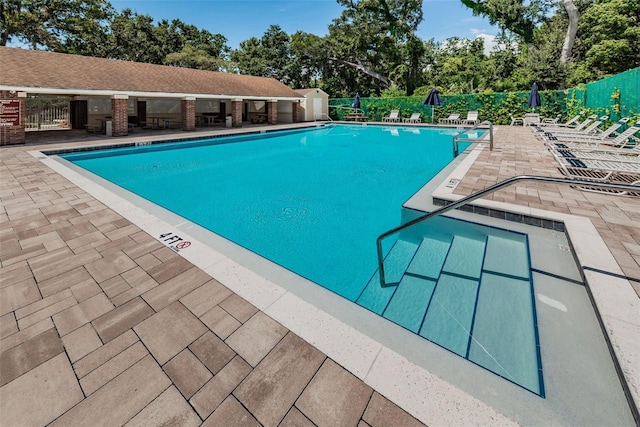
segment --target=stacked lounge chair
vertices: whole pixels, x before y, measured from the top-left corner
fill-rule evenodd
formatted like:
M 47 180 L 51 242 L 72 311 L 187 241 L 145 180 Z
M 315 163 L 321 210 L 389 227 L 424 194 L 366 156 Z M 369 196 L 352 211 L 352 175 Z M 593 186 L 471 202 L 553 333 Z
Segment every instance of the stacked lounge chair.
M 603 160 L 640 163 L 640 145 L 629 148 L 593 147 L 565 148 L 558 148 L 550 149 L 550 151 L 556 158 L 561 157 L 578 159 Z
M 613 137 L 601 134 L 597 135 L 586 135 L 564 140 L 560 140 L 560 142 L 549 141 L 544 143 L 553 148 L 576 148 L 590 146 L 595 146 L 624 147 L 630 145 L 630 140 L 636 140 L 634 145 L 638 145 L 638 139 L 636 139 L 634 135 L 640 132 L 640 120 L 635 125 L 631 126 L 622 132 Z
M 588 117 L 580 123 L 573 127 L 565 129 L 560 126 L 556 127 L 558 128 L 548 129 L 537 124 L 536 126 L 532 126 L 535 132 L 539 133 L 552 132 L 558 133 L 559 132 L 574 132 L 581 131 L 587 127 L 589 123 L 598 119 L 597 115 L 594 114 Z
M 582 111 L 578 113 L 578 114 L 568 121 L 564 123 L 554 123 L 546 122 L 538 123 L 537 126 L 558 128 L 572 128 L 576 126 L 578 121 L 580 118 L 585 112 L 586 111 Z
M 609 118 L 607 116 L 602 116 L 581 130 L 564 129 L 548 130 L 540 127 L 541 131 L 536 131 L 536 137 L 547 140 L 555 140 L 562 139 L 565 137 L 573 137 L 592 136 L 603 131 L 598 127 Z
M 568 177 L 599 182 L 621 182 L 640 186 L 640 141 L 634 138 L 634 134 L 640 131 L 640 120 L 635 125 L 627 129 L 614 138 L 604 138 L 605 142 L 593 144 L 582 142 L 575 142 L 563 144 L 557 143 L 549 148 L 551 153 L 557 162 L 562 173 Z M 637 197 L 640 193 L 630 193 L 626 191 L 620 191 L 604 190 L 598 187 L 583 186 L 575 186 L 581 190 L 633 195 Z M 631 147 L 625 148 L 631 138 L 635 139 Z M 600 139 L 592 136 L 593 140 Z
M 555 118 L 543 118 L 541 122 L 541 124 L 546 125 L 557 125 L 562 115 L 561 114 L 557 114 Z
M 606 129 L 592 134 L 575 133 L 566 133 L 555 135 L 552 137 L 542 137 L 546 140 L 546 144 L 552 147 L 557 146 L 566 148 L 566 142 L 572 142 L 580 144 L 587 144 L 592 145 L 601 143 L 606 144 L 613 139 L 612 135 L 622 126 L 628 123 L 629 117 L 624 117 Z M 630 134 L 632 134 L 633 126 L 631 130 L 626 131 Z

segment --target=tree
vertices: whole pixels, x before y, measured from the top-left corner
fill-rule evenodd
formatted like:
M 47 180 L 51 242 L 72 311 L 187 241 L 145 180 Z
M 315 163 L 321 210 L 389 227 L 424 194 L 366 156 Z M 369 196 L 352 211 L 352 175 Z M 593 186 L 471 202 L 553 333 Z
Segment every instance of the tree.
M 330 23 L 327 47 L 330 53 L 331 68 L 330 73 L 333 79 L 340 79 L 349 92 L 355 91 L 379 93 L 385 87 L 396 84 L 411 93 L 419 82 L 423 50 L 422 43 L 414 33 L 422 20 L 422 0 L 336 0 L 345 7 L 340 17 Z
M 568 23 L 567 30 L 560 57 L 560 63 L 567 65 L 575 40 L 578 28 L 579 18 L 579 13 L 577 8 L 572 0 L 562 0 L 563 4 L 568 16 Z
M 550 0 L 538 0 L 525 3 L 525 0 L 461 0 L 463 4 L 472 9 L 474 14 L 487 16 L 491 24 L 497 24 L 502 28 L 520 36 L 523 42 L 531 47 L 534 42 L 534 34 L 537 28 L 548 21 L 555 6 Z M 578 26 L 579 13 L 577 8 L 572 0 L 561 0 L 568 17 L 565 38 L 559 59 L 562 64 L 566 64 L 571 54 Z
M 105 0 L 3 0 L 0 4 L 0 46 L 6 46 L 8 42 L 23 43 L 34 49 L 43 48 L 51 50 L 59 50 L 66 40 L 77 40 L 100 30 L 100 23 L 108 19 L 113 13 L 113 7 Z
M 507 32 L 503 30 L 496 37 L 496 46 L 490 54 L 486 65 L 487 73 L 487 86 L 495 92 L 514 91 L 528 89 L 522 81 L 522 76 L 519 69 L 521 65 L 521 53 L 517 42 L 514 37 Z
M 155 29 L 156 39 L 162 48 L 163 61 L 164 65 L 171 65 L 215 71 L 232 68 L 231 64 L 227 60 L 227 56 L 230 50 L 226 43 L 227 39 L 220 34 L 213 34 L 206 30 L 200 30 L 196 27 L 175 19 L 170 22 L 162 20 Z
M 473 93 L 484 88 L 486 80 L 484 69 L 486 58 L 483 53 L 484 49 L 484 41 L 480 38 L 473 40 L 451 37 L 444 42 L 438 54 L 437 60 L 439 67 L 438 77 L 435 81 L 436 85 L 442 86 L 446 93 L 454 94 Z
M 572 79 L 573 83 L 581 83 L 624 71 L 628 69 L 640 66 L 640 0 L 597 0 L 584 10 L 581 17 L 576 44 L 576 57 L 581 63 L 577 64 L 575 73 L 580 74 L 582 78 Z
M 232 59 L 236 64 L 240 73 L 258 76 L 275 78 L 288 85 L 294 85 L 296 80 L 296 74 L 302 70 L 298 62 L 292 62 L 290 51 L 291 38 L 277 25 L 271 25 L 265 32 L 260 40 L 254 37 L 241 42 L 239 49 L 230 54 Z
M 196 48 L 189 44 L 186 44 L 180 52 L 174 52 L 167 55 L 163 61 L 165 65 L 177 66 L 181 67 L 199 69 L 213 71 L 219 71 L 224 69 L 228 66 L 227 62 L 217 57 L 209 55 L 206 51 Z
M 294 88 L 319 87 L 319 81 L 322 79 L 328 59 L 327 53 L 324 47 L 325 39 L 313 34 L 298 31 L 291 36 L 290 52 L 291 56 L 291 60 L 299 70 L 297 77 L 292 83 Z
M 530 44 L 533 42 L 535 29 L 542 23 L 545 22 L 550 6 L 549 0 L 542 0 L 532 1 L 527 4 L 522 0 L 461 0 L 464 5 L 471 9 L 475 15 L 483 15 L 487 17 L 492 25 L 498 24 L 500 27 L 520 36 L 525 43 Z
M 533 81 L 537 83 L 541 90 L 546 90 L 564 88 L 566 76 L 566 67 L 560 61 L 560 54 L 562 47 L 564 36 L 563 26 L 555 24 L 554 21 L 544 25 L 536 33 L 533 44 L 524 46 L 525 54 L 520 68 L 519 73 L 525 76 L 524 82 L 529 88 Z M 553 20 L 563 20 L 561 16 L 556 16 Z
M 288 34 L 282 30 L 280 26 L 276 25 L 271 25 L 264 33 L 260 41 L 262 49 L 261 54 L 264 59 L 267 68 L 264 76 L 275 78 L 286 84 L 291 84 L 292 80 L 292 74 L 290 68 L 290 38 Z

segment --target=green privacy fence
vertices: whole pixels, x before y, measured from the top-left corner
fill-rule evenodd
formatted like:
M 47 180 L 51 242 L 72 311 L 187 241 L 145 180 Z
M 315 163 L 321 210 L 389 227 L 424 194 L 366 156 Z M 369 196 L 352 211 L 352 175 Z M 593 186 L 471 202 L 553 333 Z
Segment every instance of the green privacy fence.
M 391 110 L 400 110 L 400 117 L 405 118 L 416 112 L 421 112 L 422 122 L 431 122 L 433 113 L 433 122 L 437 123 L 440 118 L 445 118 L 454 113 L 460 113 L 463 118 L 469 110 L 477 110 L 481 121 L 488 120 L 495 124 L 511 124 L 511 116 L 521 117 L 528 112 L 535 112 L 544 117 L 554 117 L 560 113 L 563 121 L 585 109 L 589 114 L 609 115 L 611 120 L 618 120 L 622 115 L 631 117 L 630 123 L 635 123 L 640 117 L 640 68 L 636 68 L 600 81 L 588 84 L 583 88 L 577 88 L 555 91 L 540 91 L 542 105 L 533 109 L 527 107 L 530 91 L 502 93 L 490 93 L 455 95 L 442 95 L 443 106 L 434 107 L 423 105 L 425 97 L 367 98 L 360 98 L 361 108 L 370 120 L 380 121 L 384 117 L 388 116 Z M 330 100 L 330 116 L 335 120 L 341 120 L 351 112 L 349 107 L 353 104 L 353 98 L 335 98 Z
M 632 116 L 638 116 L 640 113 L 640 67 L 638 67 L 599 81 L 594 82 L 586 85 L 586 98 L 585 106 L 591 109 L 608 108 L 612 119 L 616 120 L 621 117 Z

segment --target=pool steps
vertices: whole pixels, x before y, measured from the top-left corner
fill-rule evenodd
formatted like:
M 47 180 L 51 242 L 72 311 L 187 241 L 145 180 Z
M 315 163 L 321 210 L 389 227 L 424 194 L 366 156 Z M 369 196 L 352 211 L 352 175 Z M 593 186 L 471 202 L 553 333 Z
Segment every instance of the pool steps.
M 357 300 L 358 304 L 417 334 L 537 394 L 543 393 L 535 327 L 535 310 L 533 306 L 530 266 L 527 240 L 523 235 L 506 233 L 456 234 L 437 233 L 435 239 L 423 231 L 420 236 L 412 236 L 398 239 L 385 258 L 387 281 L 395 285 L 381 288 L 377 271 Z

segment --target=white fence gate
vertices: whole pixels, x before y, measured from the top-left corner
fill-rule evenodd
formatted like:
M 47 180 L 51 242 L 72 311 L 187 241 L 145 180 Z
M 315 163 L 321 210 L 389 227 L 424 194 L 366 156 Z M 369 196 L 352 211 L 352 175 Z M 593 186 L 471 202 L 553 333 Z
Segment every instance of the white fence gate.
M 25 131 L 38 131 L 62 129 L 71 129 L 70 112 L 70 97 L 40 97 L 34 96 L 27 98 L 26 103 Z

